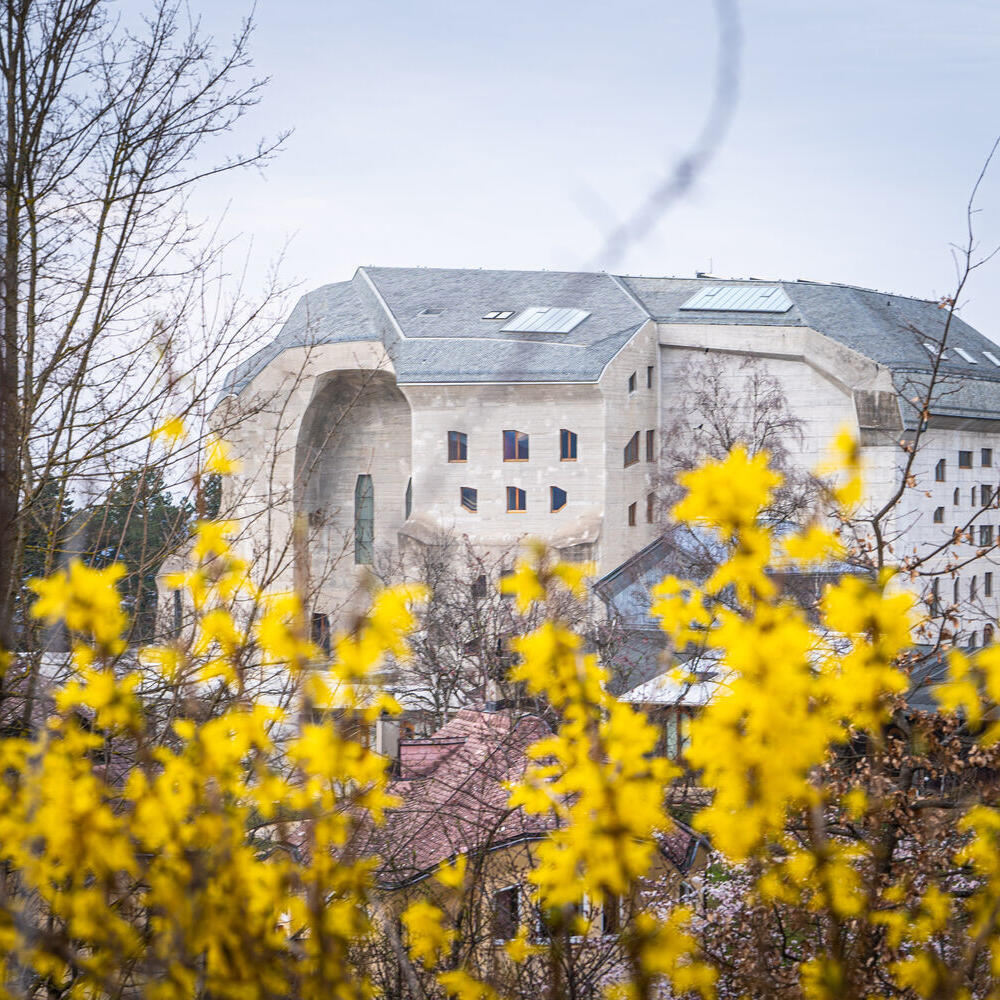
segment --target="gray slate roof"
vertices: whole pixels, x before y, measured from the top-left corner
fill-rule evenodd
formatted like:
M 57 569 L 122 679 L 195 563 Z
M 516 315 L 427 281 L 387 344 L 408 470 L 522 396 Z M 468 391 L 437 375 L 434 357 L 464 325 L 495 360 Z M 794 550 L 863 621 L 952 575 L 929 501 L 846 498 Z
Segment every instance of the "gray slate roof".
M 893 370 L 898 385 L 929 370 L 931 359 L 922 343 L 941 336 L 947 314 L 936 303 L 849 286 L 808 282 L 760 282 L 782 287 L 794 305 L 785 314 L 721 311 L 681 311 L 680 306 L 707 285 L 750 283 L 706 277 L 694 278 L 616 277 L 602 273 L 469 270 L 361 267 L 351 281 L 323 286 L 301 297 L 276 339 L 228 375 L 223 394 L 236 393 L 286 348 L 342 342 L 381 340 L 390 354 L 400 383 L 511 382 L 595 382 L 609 361 L 649 318 L 662 323 L 809 327 Z M 951 379 L 945 395 L 955 415 L 1000 414 L 1000 370 L 985 357 L 984 350 L 1000 357 L 1000 348 L 956 316 L 949 334 L 947 359 L 940 370 Z M 507 310 L 518 313 L 533 306 L 574 307 L 591 314 L 569 333 L 502 333 L 505 322 L 481 318 L 489 311 Z M 957 355 L 956 346 L 966 350 L 979 361 L 974 366 Z

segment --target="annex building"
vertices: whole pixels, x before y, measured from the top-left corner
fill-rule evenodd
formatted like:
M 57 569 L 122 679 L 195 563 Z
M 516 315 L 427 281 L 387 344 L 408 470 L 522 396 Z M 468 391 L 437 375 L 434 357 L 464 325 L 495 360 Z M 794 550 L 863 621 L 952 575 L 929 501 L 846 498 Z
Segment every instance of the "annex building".
M 362 267 L 351 280 L 321 287 L 301 297 L 276 339 L 229 375 L 222 402 L 243 469 L 231 496 L 251 549 L 288 552 L 273 582 L 306 587 L 317 612 L 337 620 L 349 612 L 377 554 L 432 542 L 444 530 L 486 547 L 508 546 L 521 535 L 543 538 L 569 558 L 593 560 L 605 576 L 655 542 L 659 532 L 654 515 L 663 433 L 687 399 L 677 373 L 712 356 L 737 372 L 747 358 L 757 359 L 779 382 L 804 431 L 796 449 L 803 466 L 813 467 L 826 456 L 830 439 L 843 425 L 855 430 L 864 448 L 869 506 L 882 504 L 899 482 L 905 454 L 900 446 L 916 429 L 936 364 L 929 421 L 897 521 L 908 546 L 936 546 L 974 519 L 976 527 L 955 544 L 991 550 L 1000 527 L 996 500 L 1000 471 L 1000 347 L 955 317 L 943 356 L 938 351 L 947 314 L 937 303 L 848 286 L 812 282 L 638 277 L 580 273 Z M 940 600 L 962 599 L 969 635 L 992 627 L 999 611 L 990 554 L 949 575 Z

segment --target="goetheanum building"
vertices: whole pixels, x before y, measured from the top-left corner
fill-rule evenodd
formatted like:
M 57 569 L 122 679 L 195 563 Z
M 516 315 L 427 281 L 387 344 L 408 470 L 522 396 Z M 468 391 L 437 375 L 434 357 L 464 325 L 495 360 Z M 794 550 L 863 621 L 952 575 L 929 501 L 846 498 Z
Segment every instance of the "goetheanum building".
M 659 534 L 654 510 L 663 432 L 687 399 L 677 373 L 717 357 L 736 374 L 746 358 L 755 358 L 778 380 L 804 432 L 795 447 L 804 466 L 821 461 L 835 432 L 846 425 L 860 437 L 868 470 L 866 503 L 882 504 L 898 482 L 905 455 L 901 447 L 921 419 L 921 399 L 936 369 L 929 422 L 914 469 L 917 484 L 898 513 L 909 546 L 935 545 L 976 514 L 975 532 L 961 544 L 989 549 L 1000 527 L 994 454 L 1000 462 L 1000 348 L 956 317 L 943 356 L 938 350 L 947 313 L 938 304 L 849 286 L 805 282 L 623 277 L 601 273 L 365 268 L 347 282 L 328 285 L 302 296 L 277 338 L 229 376 L 221 405 L 247 408 L 234 444 L 244 467 L 231 496 L 255 554 L 290 553 L 276 582 L 306 586 L 318 614 L 341 615 L 351 604 L 378 553 L 427 543 L 444 530 L 483 546 L 508 546 L 521 535 L 542 538 L 571 559 L 591 559 L 605 575 L 651 544 Z M 991 554 L 947 579 L 956 595 L 976 597 L 981 614 L 969 626 L 984 629 L 996 618 Z

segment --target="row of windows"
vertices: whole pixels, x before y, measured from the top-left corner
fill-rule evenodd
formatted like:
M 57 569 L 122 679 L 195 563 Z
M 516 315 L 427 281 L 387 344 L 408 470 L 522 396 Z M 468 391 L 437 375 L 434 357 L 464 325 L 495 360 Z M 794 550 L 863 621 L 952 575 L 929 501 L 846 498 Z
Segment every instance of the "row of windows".
M 940 605 L 940 578 L 935 578 L 932 583 L 931 598 L 932 609 L 938 610 Z M 993 597 L 993 572 L 984 572 L 983 577 L 983 597 Z M 978 578 L 974 576 L 969 580 L 968 591 L 968 596 L 970 600 L 978 599 Z M 953 603 L 957 604 L 961 599 L 961 577 L 956 577 L 953 581 Z
M 972 469 L 974 452 L 970 450 L 959 450 L 958 455 L 958 468 L 963 469 Z M 980 448 L 980 467 L 993 467 L 993 450 L 989 448 Z M 946 481 L 946 472 L 947 464 L 945 458 L 940 458 L 935 466 L 935 481 L 942 482 Z
M 503 462 L 529 461 L 529 434 L 514 429 L 502 430 L 502 442 Z M 465 432 L 448 431 L 448 462 L 453 463 L 462 463 L 468 461 L 468 437 Z M 560 461 L 576 461 L 578 438 L 576 433 L 567 429 L 560 429 Z
M 499 943 L 514 938 L 519 932 L 522 923 L 534 925 L 534 938 L 543 940 L 549 938 L 551 929 L 543 913 L 530 903 L 530 898 L 522 898 L 520 886 L 513 885 L 494 892 L 492 904 L 493 913 L 492 930 L 494 940 Z M 598 908 L 585 895 L 583 904 L 575 907 L 576 915 L 580 916 L 603 935 L 615 935 L 621 930 L 623 913 L 622 899 L 608 894 Z
M 648 493 L 646 499 L 646 523 L 653 523 L 655 511 L 655 493 Z M 629 527 L 637 526 L 638 502 L 632 502 L 627 509 L 627 522 Z
M 981 484 L 970 487 L 970 504 L 974 506 L 989 507 L 995 505 L 1000 499 L 997 488 L 989 484 Z M 955 487 L 953 494 L 953 505 L 958 507 L 961 503 L 961 488 Z M 942 512 L 942 521 L 944 507 L 939 507 L 936 511 Z M 938 520 L 937 515 L 934 520 Z
M 638 462 L 640 453 L 640 432 L 636 431 L 625 446 L 623 452 L 623 464 L 626 468 Z M 645 456 L 646 462 L 653 462 L 655 458 L 655 430 L 650 429 L 645 432 Z
M 509 485 L 506 489 L 506 511 L 511 512 L 523 512 L 527 510 L 526 499 L 526 490 Z M 461 507 L 469 512 L 474 513 L 478 511 L 478 488 L 462 486 L 459 492 L 459 502 Z M 549 490 L 550 512 L 558 512 L 566 506 L 567 500 L 567 492 L 562 488 L 550 485 Z
M 655 366 L 649 365 L 646 370 L 646 385 L 647 389 L 652 389 L 654 384 L 654 376 Z M 637 372 L 632 372 L 628 379 L 628 390 L 629 394 L 635 393 L 637 389 Z

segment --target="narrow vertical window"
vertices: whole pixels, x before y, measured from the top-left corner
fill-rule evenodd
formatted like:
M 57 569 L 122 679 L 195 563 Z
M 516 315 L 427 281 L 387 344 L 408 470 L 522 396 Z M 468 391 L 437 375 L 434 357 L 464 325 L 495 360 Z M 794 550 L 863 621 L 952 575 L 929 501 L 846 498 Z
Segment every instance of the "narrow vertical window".
M 577 434 L 567 429 L 560 429 L 560 461 L 575 461 L 577 458 Z
M 513 430 L 503 430 L 503 461 L 527 461 L 529 457 L 529 434 Z
M 956 577 L 954 581 L 953 588 L 953 603 L 958 604 L 960 597 L 960 578 Z
M 936 463 L 935 470 L 935 481 L 944 482 L 946 477 L 946 460 L 942 458 Z
M 493 936 L 495 940 L 510 940 L 517 935 L 520 923 L 519 906 L 519 890 L 517 886 L 511 886 L 493 893 Z
M 933 521 L 938 524 L 943 523 L 944 519 L 944 506 L 940 506 L 935 509 L 933 516 Z
M 634 502 L 629 505 L 627 515 L 629 527 L 636 526 L 637 520 L 637 504 Z
M 404 509 L 405 519 L 409 519 L 412 513 L 412 478 L 408 480 L 408 481 L 404 497 Z
M 935 615 L 939 613 L 940 609 L 939 582 L 939 578 L 935 577 L 932 582 L 931 601 L 931 612 Z
M 313 613 L 311 617 L 311 641 L 322 650 L 325 655 L 329 656 L 331 651 L 331 644 L 329 619 L 326 614 L 318 613 Z
M 374 489 L 371 475 L 363 474 L 357 477 L 354 500 L 354 531 L 355 539 L 354 556 L 356 564 L 371 564 L 373 560 L 374 532 Z
M 560 510 L 566 505 L 567 499 L 567 494 L 565 490 L 555 486 L 550 486 L 550 509 L 552 513 Z
M 977 595 L 977 579 L 974 575 L 970 581 L 969 592 L 969 596 L 971 600 L 976 599 Z
M 992 546 L 993 542 L 993 525 L 979 525 L 979 543 L 980 547 L 985 547 Z
M 960 506 L 960 491 L 958 487 L 955 487 L 953 494 L 953 506 Z
M 618 933 L 621 927 L 621 898 L 615 895 L 605 895 L 602 903 L 601 916 L 601 930 L 603 935 L 613 935 Z
M 993 572 L 986 572 L 984 575 L 984 596 L 989 597 L 993 595 Z
M 646 522 L 651 524 L 654 522 L 655 508 L 655 493 L 648 493 L 646 500 Z
M 990 507 L 993 497 L 991 486 L 986 484 L 980 484 L 980 507 Z
M 994 633 L 993 625 L 985 625 L 983 632 L 983 646 L 988 645 L 992 641 Z
M 984 467 L 992 467 L 992 455 L 993 453 L 991 448 L 981 448 L 981 465 Z
M 650 463 L 654 461 L 655 447 L 655 429 L 650 429 L 646 431 L 646 462 Z
M 654 366 L 650 364 L 647 368 L 647 388 L 653 388 L 654 372 Z
M 970 493 L 970 505 L 975 507 L 977 502 L 977 491 L 975 486 L 972 486 Z
M 628 390 L 629 394 L 635 393 L 637 386 L 637 373 L 633 372 L 628 379 Z
M 628 467 L 639 462 L 639 433 L 637 430 L 629 440 L 623 451 L 623 461 L 624 467 Z
M 526 510 L 526 494 L 524 490 L 516 487 L 507 486 L 506 490 L 507 500 L 507 512 L 522 512 Z
M 448 462 L 467 462 L 467 436 L 465 433 L 456 431 L 448 431 Z
M 174 589 L 172 593 L 173 607 L 173 626 L 175 634 L 180 634 L 182 627 L 183 616 L 182 601 L 182 595 L 180 589 Z
M 478 500 L 478 492 L 476 488 L 466 487 L 460 487 L 460 504 L 462 508 L 470 512 L 477 512 Z

